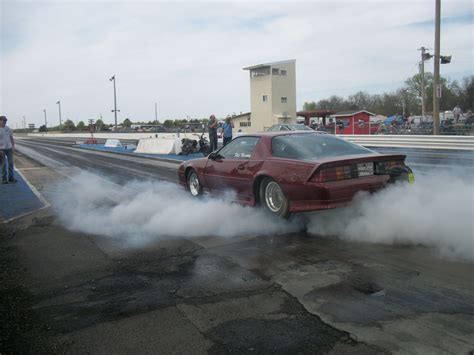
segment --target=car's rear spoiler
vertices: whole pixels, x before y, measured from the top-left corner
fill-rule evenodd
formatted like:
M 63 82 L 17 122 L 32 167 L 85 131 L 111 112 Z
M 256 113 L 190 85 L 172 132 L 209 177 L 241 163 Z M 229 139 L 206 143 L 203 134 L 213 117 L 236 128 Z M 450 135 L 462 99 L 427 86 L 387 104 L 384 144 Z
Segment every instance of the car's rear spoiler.
M 321 169 L 327 167 L 333 167 L 338 166 L 349 165 L 357 163 L 377 162 L 384 161 L 400 161 L 404 162 L 406 158 L 406 155 L 394 154 L 386 154 L 374 155 L 357 155 L 338 157 L 333 157 L 325 159 L 318 161 L 314 168 L 309 175 L 307 181 L 310 181 L 314 175 L 318 174 Z

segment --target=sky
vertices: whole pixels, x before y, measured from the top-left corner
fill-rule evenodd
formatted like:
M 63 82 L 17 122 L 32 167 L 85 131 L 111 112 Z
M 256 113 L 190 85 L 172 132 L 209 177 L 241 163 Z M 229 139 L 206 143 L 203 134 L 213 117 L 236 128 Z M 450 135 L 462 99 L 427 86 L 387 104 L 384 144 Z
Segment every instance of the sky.
M 219 117 L 250 110 L 249 73 L 241 68 L 256 64 L 296 59 L 297 110 L 307 101 L 317 101 L 333 95 L 347 96 L 361 90 L 374 94 L 397 90 L 407 78 L 417 73 L 421 45 L 434 50 L 434 32 L 435 0 L 409 0 L 257 1 L 226 2 L 182 1 L 167 2 L 159 1 L 20 1 L 0 0 L 0 114 L 8 116 L 10 127 L 23 128 L 23 115 L 26 123 L 44 124 L 44 109 L 50 126 L 59 124 L 58 99 L 61 103 L 63 121 L 69 117 L 75 122 L 102 117 L 106 123 L 113 123 L 113 84 L 109 79 L 115 74 L 117 88 L 118 120 L 149 121 L 155 119 L 155 101 L 158 108 L 158 119 L 202 118 L 214 113 Z M 441 55 L 453 55 L 451 64 L 441 66 L 441 76 L 456 80 L 474 73 L 474 3 L 470 0 L 442 0 Z M 426 63 L 426 71 L 432 71 L 432 60 Z

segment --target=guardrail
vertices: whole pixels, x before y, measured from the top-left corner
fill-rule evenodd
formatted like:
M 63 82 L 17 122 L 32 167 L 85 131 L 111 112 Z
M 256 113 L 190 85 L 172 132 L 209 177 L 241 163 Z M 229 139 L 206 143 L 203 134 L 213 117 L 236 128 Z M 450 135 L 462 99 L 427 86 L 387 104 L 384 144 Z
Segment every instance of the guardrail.
M 428 149 L 451 150 L 474 150 L 474 136 L 445 136 L 439 135 L 435 136 L 431 135 L 339 135 L 337 136 L 351 142 L 368 147 L 388 147 L 409 148 Z
M 474 136 L 414 135 L 336 135 L 339 137 L 358 144 L 369 147 L 386 147 L 409 148 L 448 150 L 474 150 Z M 126 140 L 155 137 L 155 133 L 96 133 L 93 137 L 101 139 L 108 139 L 112 138 Z M 81 139 L 90 137 L 90 133 L 51 134 L 29 134 L 27 136 L 57 138 L 62 137 L 77 138 Z M 182 133 L 179 135 L 175 133 L 158 133 L 158 138 L 196 138 L 195 133 Z M 239 136 L 238 132 L 235 136 Z

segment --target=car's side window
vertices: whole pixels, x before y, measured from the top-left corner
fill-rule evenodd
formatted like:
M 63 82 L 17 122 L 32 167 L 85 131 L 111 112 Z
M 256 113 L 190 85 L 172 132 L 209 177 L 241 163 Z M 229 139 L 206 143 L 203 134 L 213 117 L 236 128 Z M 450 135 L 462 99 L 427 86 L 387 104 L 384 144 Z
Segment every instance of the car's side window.
M 226 159 L 250 159 L 251 156 L 260 138 L 258 137 L 240 137 L 242 138 L 237 138 L 223 148 L 219 151 L 219 155 Z

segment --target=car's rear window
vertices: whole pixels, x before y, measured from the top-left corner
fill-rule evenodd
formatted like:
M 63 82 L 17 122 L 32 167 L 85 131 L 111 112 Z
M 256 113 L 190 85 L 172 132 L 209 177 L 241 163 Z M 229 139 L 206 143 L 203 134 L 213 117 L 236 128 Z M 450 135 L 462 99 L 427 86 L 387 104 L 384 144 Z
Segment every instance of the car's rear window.
M 374 153 L 373 151 L 330 135 L 314 133 L 315 134 L 291 134 L 274 137 L 272 140 L 272 155 L 276 157 L 303 160 L 316 160 L 322 158 L 334 156 L 367 154 Z

